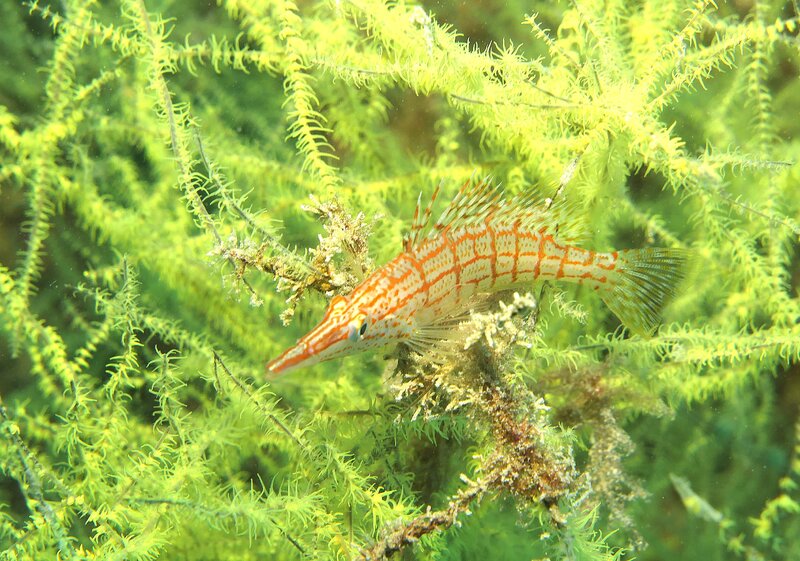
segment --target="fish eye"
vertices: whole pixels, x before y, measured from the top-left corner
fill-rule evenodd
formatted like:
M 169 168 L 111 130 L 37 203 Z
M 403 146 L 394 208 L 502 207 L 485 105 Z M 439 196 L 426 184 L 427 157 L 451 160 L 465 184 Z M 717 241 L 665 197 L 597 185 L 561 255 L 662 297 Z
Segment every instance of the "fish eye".
M 348 339 L 356 343 L 366 332 L 368 325 L 367 319 L 365 317 L 360 323 L 354 322 L 349 325 Z

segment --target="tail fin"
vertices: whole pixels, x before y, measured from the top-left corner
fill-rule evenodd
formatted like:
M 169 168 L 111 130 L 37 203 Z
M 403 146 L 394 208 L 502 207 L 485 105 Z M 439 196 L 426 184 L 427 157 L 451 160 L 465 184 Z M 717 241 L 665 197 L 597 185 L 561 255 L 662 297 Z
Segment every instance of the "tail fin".
M 674 296 L 677 286 L 684 277 L 687 251 L 679 249 L 653 248 L 619 251 L 616 269 L 609 278 L 610 288 L 600 293 L 605 303 L 627 328 L 640 335 L 649 335 L 653 333 L 660 322 L 661 311 L 667 302 Z

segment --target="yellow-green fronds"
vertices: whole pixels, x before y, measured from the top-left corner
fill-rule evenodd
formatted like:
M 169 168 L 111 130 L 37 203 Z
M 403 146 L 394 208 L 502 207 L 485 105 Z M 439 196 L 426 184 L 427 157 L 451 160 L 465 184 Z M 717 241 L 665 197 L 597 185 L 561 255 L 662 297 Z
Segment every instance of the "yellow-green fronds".
M 0 548 L 0 559 L 440 559 L 800 559 L 796 442 L 800 324 L 800 126 L 800 15 L 793 1 L 717 2 L 707 0 L 438 2 L 358 0 L 270 0 L 67 2 L 0 2 Z M 630 317 L 625 298 L 649 295 L 641 277 L 660 284 L 678 277 L 658 266 L 632 267 L 629 290 L 614 304 L 642 333 L 629 335 L 593 291 L 547 284 L 525 287 L 472 310 L 459 348 L 437 347 L 420 356 L 403 347 L 326 362 L 269 383 L 263 365 L 318 320 L 331 296 L 347 294 L 365 275 L 399 254 L 420 192 L 425 199 L 439 185 L 442 206 L 472 174 L 491 175 L 512 195 L 533 192 L 570 210 L 557 219 L 560 237 L 584 230 L 586 248 L 643 256 L 690 256 L 671 302 L 655 302 L 645 317 Z

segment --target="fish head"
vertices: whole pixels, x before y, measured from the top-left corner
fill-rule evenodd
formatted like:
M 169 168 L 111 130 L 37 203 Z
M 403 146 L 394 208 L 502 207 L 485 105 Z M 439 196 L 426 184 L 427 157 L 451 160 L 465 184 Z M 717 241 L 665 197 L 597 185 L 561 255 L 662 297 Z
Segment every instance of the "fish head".
M 388 344 L 410 329 L 405 323 L 382 315 L 375 309 L 362 305 L 363 299 L 337 295 L 332 298 L 325 314 L 321 321 L 295 344 L 267 364 L 267 370 L 273 375 L 284 374 L 292 370 Z

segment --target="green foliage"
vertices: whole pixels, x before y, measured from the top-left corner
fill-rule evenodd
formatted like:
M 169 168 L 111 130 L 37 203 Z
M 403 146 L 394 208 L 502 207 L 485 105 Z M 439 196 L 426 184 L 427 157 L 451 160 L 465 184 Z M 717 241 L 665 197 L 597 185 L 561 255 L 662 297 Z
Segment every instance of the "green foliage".
M 800 559 L 800 384 L 800 259 L 800 147 L 796 115 L 800 112 L 800 12 L 795 1 L 721 3 L 679 0 L 540 2 L 436 2 L 228 0 L 204 1 L 0 2 L 0 423 L 0 560 L 67 559 L 528 559 Z M 493 175 L 511 194 L 536 189 L 545 197 L 564 199 L 576 223 L 558 225 L 562 233 L 591 232 L 582 243 L 597 251 L 652 246 L 691 250 L 690 270 L 660 329 L 649 339 L 625 333 L 593 292 L 562 286 L 535 286 L 528 295 L 498 294 L 503 304 L 474 317 L 473 345 L 459 360 L 395 351 L 348 357 L 268 382 L 263 366 L 320 316 L 328 296 L 347 292 L 375 267 L 398 254 L 419 193 L 441 184 L 444 200 L 475 173 Z

